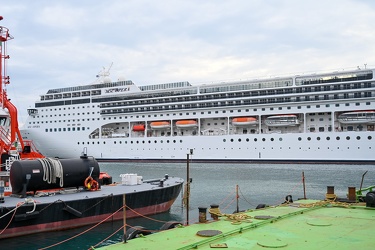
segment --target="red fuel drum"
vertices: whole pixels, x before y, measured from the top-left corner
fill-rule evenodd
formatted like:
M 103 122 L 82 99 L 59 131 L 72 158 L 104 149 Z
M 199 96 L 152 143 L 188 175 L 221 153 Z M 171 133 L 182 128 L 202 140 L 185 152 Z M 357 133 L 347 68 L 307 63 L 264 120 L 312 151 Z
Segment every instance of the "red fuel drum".
M 62 167 L 62 172 L 60 167 L 59 169 L 47 164 L 43 164 L 48 167 L 43 167 L 42 161 L 36 160 L 25 160 L 13 162 L 10 172 L 10 180 L 13 194 L 21 194 L 26 183 L 26 191 L 33 191 L 72 187 L 79 187 L 84 186 L 84 181 L 90 174 L 92 168 L 93 168 L 91 176 L 94 180 L 98 181 L 100 173 L 100 169 L 97 161 L 92 157 L 82 157 L 75 159 L 59 159 Z M 53 184 L 53 176 L 57 171 L 62 173 L 62 188 L 60 185 L 60 178 L 58 176 Z M 26 180 L 28 176 L 30 180 Z M 49 180 L 52 183 L 48 183 Z

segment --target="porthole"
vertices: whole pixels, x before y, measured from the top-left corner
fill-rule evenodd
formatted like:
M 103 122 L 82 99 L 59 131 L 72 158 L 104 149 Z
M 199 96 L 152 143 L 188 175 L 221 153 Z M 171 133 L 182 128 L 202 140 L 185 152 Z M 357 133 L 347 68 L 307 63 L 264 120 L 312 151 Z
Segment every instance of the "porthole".
M 337 135 L 336 140 L 340 140 L 340 137 L 338 136 Z
M 319 137 L 317 137 L 317 139 L 319 142 L 321 138 Z
M 348 136 L 347 135 L 346 140 L 350 140 L 350 136 Z
M 274 141 L 274 138 L 271 138 L 271 141 Z
M 330 140 L 330 137 L 326 137 L 326 140 Z
M 241 142 L 241 139 L 239 137 L 238 142 Z
M 223 139 L 223 142 L 226 142 L 226 139 Z
M 371 140 L 372 138 L 372 136 L 368 136 L 368 140 Z
M 249 138 L 248 139 L 247 137 L 246 142 L 249 142 Z
M 311 141 L 311 137 L 307 137 L 307 140 L 310 141 Z
M 362 138 L 359 136 L 357 136 L 356 139 L 359 140 Z
M 235 140 L 232 139 L 229 141 L 233 142 Z
M 303 139 L 300 137 L 298 137 L 298 141 L 301 141 Z
M 279 140 L 280 141 L 284 140 L 280 137 Z
M 267 139 L 263 138 L 262 137 L 262 141 L 265 141 Z
M 254 138 L 255 143 L 257 140 L 257 138 Z

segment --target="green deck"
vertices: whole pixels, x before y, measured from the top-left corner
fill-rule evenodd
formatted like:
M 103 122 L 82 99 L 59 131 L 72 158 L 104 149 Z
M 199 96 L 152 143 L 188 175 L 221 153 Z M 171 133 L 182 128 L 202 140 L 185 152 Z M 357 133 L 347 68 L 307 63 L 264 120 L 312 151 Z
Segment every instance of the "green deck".
M 206 223 L 199 223 L 184 227 L 171 229 L 131 240 L 126 243 L 119 243 L 101 248 L 110 250 L 123 249 L 140 249 L 144 250 L 153 249 L 215 249 L 219 248 L 234 249 L 256 249 L 273 248 L 296 249 L 375 249 L 375 208 L 367 208 L 362 204 L 354 204 L 347 207 L 341 204 L 336 203 L 321 205 L 311 205 L 318 201 L 307 200 L 285 206 L 281 206 L 249 211 L 245 213 L 253 218 L 235 224 L 223 217 L 216 221 L 210 220 Z M 202 230 L 220 230 L 222 234 L 210 237 L 197 236 L 197 232 Z M 259 215 L 275 217 L 267 220 L 253 219 Z M 206 218 L 210 218 L 208 212 Z

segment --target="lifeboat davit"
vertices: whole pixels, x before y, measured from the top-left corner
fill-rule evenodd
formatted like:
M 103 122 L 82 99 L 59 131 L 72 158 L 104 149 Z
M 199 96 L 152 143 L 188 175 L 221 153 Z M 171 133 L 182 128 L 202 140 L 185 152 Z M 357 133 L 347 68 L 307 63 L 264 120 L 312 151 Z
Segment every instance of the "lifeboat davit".
M 293 114 L 287 114 L 285 115 L 280 115 L 270 116 L 266 118 L 265 123 L 268 126 L 291 126 L 295 126 L 300 124 L 300 121 L 298 120 L 298 116 Z
M 338 118 L 339 122 L 340 122 L 344 124 L 350 124 L 369 123 L 375 123 L 375 111 L 373 110 L 367 110 L 365 111 L 358 111 L 346 112 L 339 115 Z
M 258 123 L 258 122 L 257 118 L 253 117 L 237 117 L 232 119 L 232 124 L 235 126 L 244 126 L 257 125 Z
M 133 126 L 133 131 L 135 131 L 140 132 L 145 131 L 145 125 L 143 124 L 138 124 Z
M 170 128 L 170 122 L 166 121 L 158 121 L 156 122 L 152 122 L 150 123 L 151 129 L 157 130 L 168 129 Z
M 197 121 L 195 120 L 181 120 L 176 122 L 176 127 L 181 128 L 188 128 L 197 127 L 198 125 Z

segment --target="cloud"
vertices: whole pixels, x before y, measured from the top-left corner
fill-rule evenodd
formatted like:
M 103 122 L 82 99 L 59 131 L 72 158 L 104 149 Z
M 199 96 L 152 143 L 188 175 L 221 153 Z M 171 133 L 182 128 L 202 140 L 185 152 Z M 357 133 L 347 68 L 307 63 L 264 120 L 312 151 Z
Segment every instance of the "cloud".
M 19 109 L 20 121 L 25 121 L 27 107 L 32 106 L 37 99 L 49 89 L 92 83 L 100 69 L 113 63 L 111 73 L 114 80 L 122 76 L 140 85 L 180 81 L 189 81 L 194 84 L 292 74 L 297 73 L 354 68 L 365 63 L 370 67 L 375 65 L 375 50 L 373 26 L 375 22 L 374 3 L 370 1 L 338 0 L 328 1 L 298 0 L 280 1 L 241 0 L 227 1 L 220 0 L 210 1 L 150 1 L 144 0 L 134 1 L 124 0 L 103 1 L 95 0 L 35 1 L 17 0 L 2 5 L 4 19 L 0 24 L 8 27 L 15 39 L 8 43 L 8 51 L 11 56 L 8 65 L 8 72 L 12 80 L 8 93 Z

